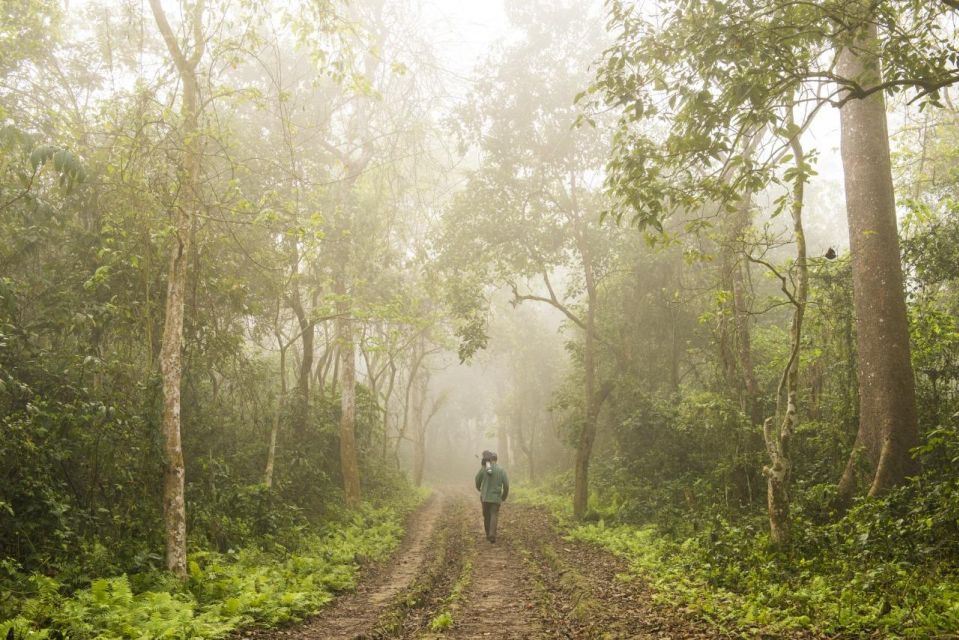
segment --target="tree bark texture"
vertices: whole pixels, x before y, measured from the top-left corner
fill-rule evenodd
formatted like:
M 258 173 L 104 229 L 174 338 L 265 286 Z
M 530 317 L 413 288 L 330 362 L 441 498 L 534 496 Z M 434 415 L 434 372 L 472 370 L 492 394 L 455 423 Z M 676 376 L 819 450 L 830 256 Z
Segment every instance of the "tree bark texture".
M 808 269 L 806 243 L 802 218 L 804 199 L 804 177 L 798 176 L 794 185 L 791 211 L 793 222 L 793 233 L 796 244 L 796 268 L 795 289 L 791 294 L 784 277 L 782 281 L 783 291 L 794 307 L 790 333 L 790 354 L 777 391 L 777 416 L 768 418 L 763 422 L 763 433 L 769 461 L 762 471 L 767 480 L 767 503 L 771 540 L 774 545 L 784 547 L 789 544 L 791 536 L 790 504 L 790 491 L 792 464 L 789 446 L 799 424 L 798 402 L 799 372 L 803 320 L 808 297 Z M 799 140 L 794 137 L 791 144 L 796 165 L 801 171 L 804 163 L 804 152 Z M 777 418 L 781 421 L 777 431 L 774 424 Z M 782 401 L 785 397 L 785 407 L 783 411 Z
M 884 99 L 881 91 L 863 99 L 850 99 L 840 110 L 841 142 L 851 254 L 858 355 L 860 421 L 853 451 L 840 482 L 839 493 L 841 504 L 848 504 L 859 485 L 859 457 L 865 463 L 870 495 L 877 495 L 901 482 L 917 469 L 909 450 L 918 443 L 917 410 L 909 338 Z M 876 25 L 868 24 L 839 55 L 838 73 L 866 89 L 881 82 Z
M 173 210 L 173 242 L 169 265 L 164 325 L 160 353 L 163 395 L 162 427 L 164 446 L 164 463 L 163 506 L 167 570 L 182 578 L 187 577 L 186 540 L 185 473 L 181 434 L 181 398 L 183 322 L 193 220 L 200 206 L 199 181 L 202 147 L 199 119 L 198 84 L 196 70 L 204 49 L 202 34 L 203 1 L 198 1 L 192 12 L 194 46 L 188 58 L 177 42 L 159 0 L 150 0 L 150 6 L 159 30 L 178 71 L 182 85 L 181 124 L 182 149 L 178 177 L 181 195 Z

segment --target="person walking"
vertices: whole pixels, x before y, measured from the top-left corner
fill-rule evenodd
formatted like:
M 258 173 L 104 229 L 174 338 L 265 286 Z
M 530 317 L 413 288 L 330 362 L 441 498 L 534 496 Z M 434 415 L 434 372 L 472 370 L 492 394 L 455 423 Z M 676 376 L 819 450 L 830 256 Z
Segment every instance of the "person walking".
M 496 452 L 484 451 L 482 455 L 482 466 L 475 478 L 475 486 L 480 493 L 484 523 L 487 540 L 491 543 L 496 543 L 498 513 L 502 502 L 506 501 L 509 491 L 509 483 L 507 475 L 504 469 L 498 466 L 497 462 L 498 458 Z

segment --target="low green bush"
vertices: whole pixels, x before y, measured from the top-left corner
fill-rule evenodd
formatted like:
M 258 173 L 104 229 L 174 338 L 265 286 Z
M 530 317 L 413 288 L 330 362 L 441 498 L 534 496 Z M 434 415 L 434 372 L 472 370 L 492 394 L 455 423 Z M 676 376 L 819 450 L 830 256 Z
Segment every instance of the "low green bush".
M 692 609 L 729 632 L 778 634 L 805 629 L 837 637 L 927 638 L 948 636 L 959 628 L 959 566 L 957 559 L 959 485 L 922 477 L 879 499 L 863 500 L 836 523 L 820 525 L 797 515 L 793 547 L 782 551 L 770 547 L 764 518 L 757 516 L 732 522 L 717 518 L 701 523 L 695 536 L 675 537 L 654 524 L 574 523 L 570 518 L 569 499 L 532 490 L 518 491 L 519 499 L 545 505 L 559 518 L 570 539 L 598 545 L 628 560 L 631 570 L 655 587 L 658 599 Z
M 15 580 L 8 575 L 8 584 L 17 584 L 3 608 L 10 618 L 0 623 L 0 637 L 6 637 L 12 628 L 15 638 L 43 638 L 64 636 L 77 639 L 166 638 L 219 638 L 238 628 L 251 625 L 268 626 L 295 620 L 320 610 L 338 592 L 353 588 L 361 559 L 380 560 L 393 550 L 402 536 L 402 519 L 416 503 L 411 499 L 387 509 L 364 506 L 345 522 L 330 523 L 323 531 L 302 531 L 292 548 L 273 543 L 267 547 L 250 546 L 225 552 L 197 551 L 190 555 L 188 580 L 183 583 L 160 571 L 92 580 L 90 586 L 66 595 L 64 583 L 38 573 Z

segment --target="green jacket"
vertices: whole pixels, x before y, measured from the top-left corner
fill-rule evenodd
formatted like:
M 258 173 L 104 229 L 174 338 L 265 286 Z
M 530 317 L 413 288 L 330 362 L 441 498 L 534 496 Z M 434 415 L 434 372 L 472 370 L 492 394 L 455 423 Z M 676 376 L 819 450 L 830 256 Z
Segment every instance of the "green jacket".
M 507 499 L 509 491 L 509 483 L 507 475 L 504 469 L 493 463 L 491 473 L 487 473 L 484 467 L 480 469 L 475 478 L 475 483 L 476 489 L 481 493 L 481 502 L 496 503 L 501 503 Z

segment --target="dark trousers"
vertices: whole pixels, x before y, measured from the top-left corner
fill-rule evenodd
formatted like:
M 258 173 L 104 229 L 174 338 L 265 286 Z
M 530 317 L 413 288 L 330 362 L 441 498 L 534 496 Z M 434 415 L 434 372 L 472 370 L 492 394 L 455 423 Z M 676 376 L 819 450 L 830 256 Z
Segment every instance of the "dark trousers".
M 495 540 L 497 527 L 498 513 L 500 507 L 500 503 L 482 502 L 482 506 L 484 522 L 484 526 L 487 538 L 492 541 Z

